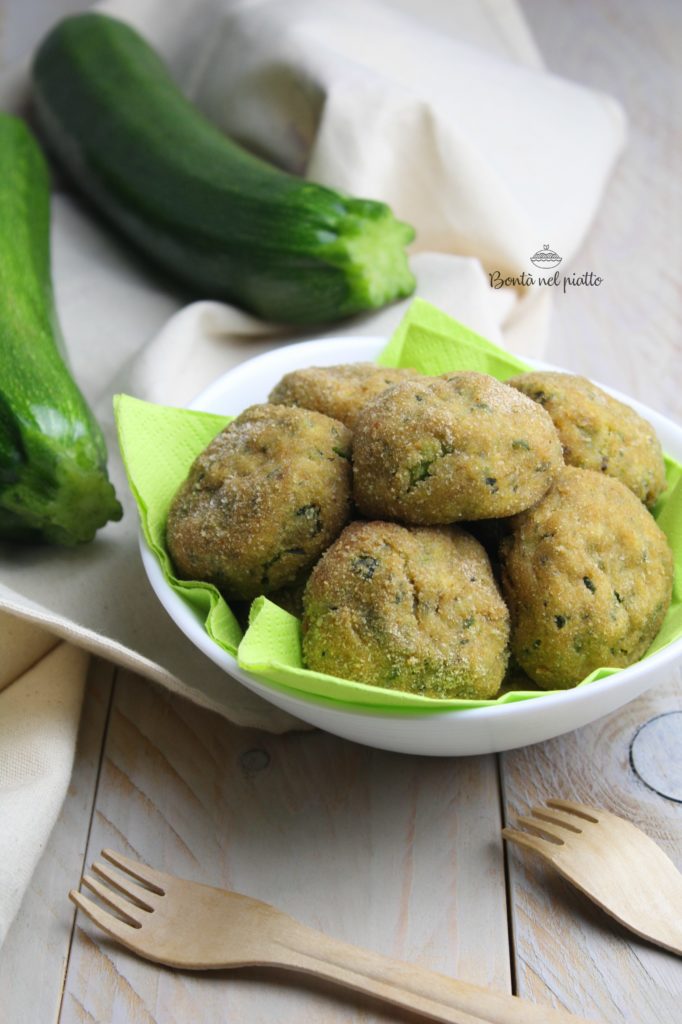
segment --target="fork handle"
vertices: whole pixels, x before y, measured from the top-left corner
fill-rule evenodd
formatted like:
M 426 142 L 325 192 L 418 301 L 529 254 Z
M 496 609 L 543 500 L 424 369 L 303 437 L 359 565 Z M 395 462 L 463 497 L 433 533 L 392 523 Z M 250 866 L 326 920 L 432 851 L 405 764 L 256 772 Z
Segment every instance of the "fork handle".
M 286 939 L 286 951 L 278 965 L 326 979 L 400 1007 L 415 1011 L 428 1019 L 446 1024 L 594 1024 L 560 1009 L 535 1004 L 514 996 L 499 993 L 445 976 L 421 967 L 399 961 L 332 939 L 320 932 L 300 926 L 294 933 L 288 932 Z

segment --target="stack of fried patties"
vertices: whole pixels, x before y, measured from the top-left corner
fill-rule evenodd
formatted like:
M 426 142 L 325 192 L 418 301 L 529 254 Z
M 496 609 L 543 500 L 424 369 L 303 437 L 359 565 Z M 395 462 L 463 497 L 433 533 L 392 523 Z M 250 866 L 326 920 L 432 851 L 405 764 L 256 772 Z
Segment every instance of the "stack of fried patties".
M 517 685 L 548 689 L 572 687 L 600 665 L 624 667 L 641 658 L 658 632 L 671 599 L 673 564 L 667 539 L 649 512 L 666 485 L 661 449 L 653 428 L 635 412 L 583 378 L 556 372 L 529 372 L 503 382 L 480 372 L 455 372 L 429 378 L 414 371 L 361 363 L 291 372 L 272 390 L 268 403 L 250 407 L 225 428 L 197 458 L 171 506 L 167 527 L 167 546 L 180 577 L 214 583 L 234 608 L 264 593 L 302 619 L 304 664 L 310 669 L 359 682 L 438 698 L 489 699 L 498 695 L 512 666 Z

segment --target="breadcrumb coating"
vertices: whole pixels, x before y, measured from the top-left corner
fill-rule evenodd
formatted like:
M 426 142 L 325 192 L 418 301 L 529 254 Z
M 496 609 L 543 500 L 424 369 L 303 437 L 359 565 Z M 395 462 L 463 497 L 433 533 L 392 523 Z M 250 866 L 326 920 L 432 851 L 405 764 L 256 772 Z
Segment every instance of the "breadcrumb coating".
M 408 523 L 428 525 L 509 516 L 529 507 L 543 496 L 563 462 L 560 442 L 550 417 L 526 396 L 485 374 L 464 372 L 396 384 L 362 409 L 356 423 L 353 461 L 355 502 L 366 517 L 394 519 Z
M 314 367 L 293 371 L 285 375 L 269 395 L 269 402 L 306 408 L 318 411 L 342 422 L 353 430 L 360 408 L 394 384 L 419 376 L 415 370 L 381 367 L 373 363 L 355 363 L 324 367 Z
M 562 443 L 565 462 L 570 465 L 600 472 L 618 479 L 651 509 L 666 486 L 665 470 L 660 443 L 652 426 L 631 407 L 615 399 L 584 377 L 558 372 L 534 372 L 520 375 L 507 381 L 509 385 L 521 391 L 544 408 L 551 417 Z
M 501 544 L 502 587 L 512 618 L 512 653 L 528 675 L 543 689 L 572 687 L 600 666 L 626 667 L 642 657 L 658 633 L 671 600 L 674 561 L 665 535 L 645 507 L 622 482 L 591 470 L 565 466 L 546 495 L 538 504 L 512 520 L 512 532 Z
M 250 407 L 232 422 L 198 456 L 170 508 L 166 535 L 168 550 L 180 577 L 214 583 L 228 599 L 247 600 L 295 583 L 337 536 L 351 516 L 351 433 L 342 423 L 308 410 L 265 404 Z
M 437 698 L 487 699 L 495 695 L 505 674 L 509 629 L 508 611 L 500 595 L 484 548 L 470 535 L 458 527 L 406 527 L 386 522 L 354 522 L 348 526 L 315 566 L 304 593 L 303 650 L 305 664 L 311 669 L 390 689 L 398 689 Z

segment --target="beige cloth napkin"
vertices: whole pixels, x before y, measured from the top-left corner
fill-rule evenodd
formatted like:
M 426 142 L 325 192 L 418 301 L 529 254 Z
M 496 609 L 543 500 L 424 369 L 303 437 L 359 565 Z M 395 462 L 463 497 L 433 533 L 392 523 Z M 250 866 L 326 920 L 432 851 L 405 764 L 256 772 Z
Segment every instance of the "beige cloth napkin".
M 177 77 L 201 107 L 225 129 L 285 167 L 358 194 L 385 199 L 419 230 L 413 261 L 420 294 L 495 341 L 529 354 L 541 352 L 548 312 L 545 296 L 491 290 L 485 270 L 519 271 L 539 245 L 549 241 L 568 261 L 585 235 L 624 137 L 624 118 L 612 100 L 546 74 L 514 0 L 395 0 L 385 7 L 366 0 L 203 0 L 110 0 L 100 8 L 134 23 L 167 57 Z M 176 630 L 154 598 L 139 561 L 136 514 L 126 486 L 113 434 L 111 395 L 119 389 L 168 404 L 183 404 L 217 375 L 250 356 L 291 339 L 230 307 L 206 300 L 179 311 L 183 298 L 66 194 L 56 194 L 53 207 L 53 267 L 58 308 L 75 373 L 108 433 L 111 473 L 126 510 L 123 522 L 106 527 L 92 544 L 75 551 L 0 546 L 0 684 L 8 684 L 0 694 L 0 942 L 59 810 L 68 781 L 86 663 L 80 649 L 96 652 L 240 723 L 280 732 L 296 725 L 295 720 L 256 697 L 213 665 Z M 326 333 L 386 334 L 398 323 L 406 302 Z M 5 86 L 5 94 L 21 105 L 26 85 L 19 70 Z
M 2 614 L 0 618 L 3 658 L 0 664 L 0 692 L 0 942 L 17 910 L 43 848 L 57 817 L 67 789 L 71 773 L 88 656 L 81 648 L 59 640 L 45 631 L 15 617 Z

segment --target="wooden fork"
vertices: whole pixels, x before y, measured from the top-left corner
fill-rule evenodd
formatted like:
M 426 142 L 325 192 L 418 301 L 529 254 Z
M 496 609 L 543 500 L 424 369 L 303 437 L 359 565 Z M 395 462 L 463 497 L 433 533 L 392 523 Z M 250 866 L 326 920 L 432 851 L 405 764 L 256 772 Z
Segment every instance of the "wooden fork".
M 148 959 L 174 967 L 200 970 L 232 967 L 275 966 L 321 977 L 447 1024 L 588 1024 L 564 1011 L 527 1002 L 514 996 L 500 994 L 345 944 L 301 924 L 267 904 L 236 893 L 187 881 L 151 868 L 108 849 L 101 855 L 124 873 L 98 861 L 91 868 L 106 884 L 87 874 L 81 881 L 120 916 L 114 916 L 78 891 L 72 890 L 69 897 L 99 928 L 136 953 Z
M 547 806 L 532 808 L 531 817 L 519 817 L 517 822 L 535 834 L 503 828 L 504 838 L 538 853 L 567 879 L 609 914 L 634 933 L 682 956 L 682 875 L 658 845 L 633 824 L 609 812 L 564 800 L 547 800 Z

